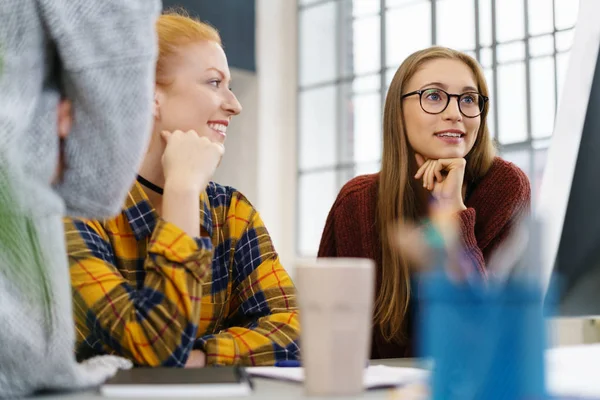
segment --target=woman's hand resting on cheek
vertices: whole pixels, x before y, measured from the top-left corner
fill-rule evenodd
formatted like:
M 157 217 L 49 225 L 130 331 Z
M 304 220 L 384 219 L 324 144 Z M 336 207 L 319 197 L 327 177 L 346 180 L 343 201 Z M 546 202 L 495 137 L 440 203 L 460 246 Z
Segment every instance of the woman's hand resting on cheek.
M 422 179 L 423 183 L 423 187 L 430 191 L 439 204 L 438 205 L 449 211 L 453 211 L 458 212 L 466 209 L 463 199 L 463 185 L 466 162 L 465 158 L 441 159 L 426 159 L 419 154 L 416 154 L 416 158 L 418 169 L 414 179 Z

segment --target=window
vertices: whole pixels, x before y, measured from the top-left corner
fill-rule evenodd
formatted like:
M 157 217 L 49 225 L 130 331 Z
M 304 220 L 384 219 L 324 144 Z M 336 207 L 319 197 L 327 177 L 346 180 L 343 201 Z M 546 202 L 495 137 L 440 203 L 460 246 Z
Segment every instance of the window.
M 571 0 L 299 0 L 299 65 L 298 166 L 297 253 L 301 256 L 312 256 L 316 254 L 327 214 L 341 186 L 355 175 L 377 172 L 380 168 L 382 120 L 383 105 L 388 86 L 401 62 L 412 52 L 435 44 L 451 47 L 468 53 L 477 58 L 484 70 L 491 94 L 491 105 L 488 121 L 491 132 L 500 145 L 500 153 L 506 159 L 519 165 L 531 179 L 534 197 L 539 186 L 558 99 L 572 41 L 578 2 Z

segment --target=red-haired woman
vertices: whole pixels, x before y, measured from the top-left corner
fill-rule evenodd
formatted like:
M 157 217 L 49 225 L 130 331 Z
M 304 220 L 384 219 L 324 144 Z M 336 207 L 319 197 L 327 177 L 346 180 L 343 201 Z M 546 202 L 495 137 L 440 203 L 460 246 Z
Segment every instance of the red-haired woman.
M 273 365 L 277 360 L 298 359 L 299 326 L 294 285 L 281 264 L 259 214 L 239 191 L 209 181 L 223 156 L 227 127 L 232 117 L 240 113 L 242 107 L 229 88 L 230 72 L 218 32 L 209 25 L 179 14 L 162 14 L 157 23 L 159 54 L 156 70 L 153 135 L 136 182 L 129 194 L 121 214 L 114 219 L 99 221 L 68 219 L 65 224 L 77 333 L 77 355 L 80 360 L 98 354 L 115 354 L 131 359 L 136 365 L 197 367 L 211 364 Z

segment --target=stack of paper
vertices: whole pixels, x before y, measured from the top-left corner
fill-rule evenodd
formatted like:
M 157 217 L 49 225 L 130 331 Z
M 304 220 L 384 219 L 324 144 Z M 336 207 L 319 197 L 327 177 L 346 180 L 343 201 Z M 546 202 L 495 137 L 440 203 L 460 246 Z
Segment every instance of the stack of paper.
M 557 397 L 571 397 L 595 399 L 600 399 L 600 344 L 552 348 L 547 353 L 547 386 L 550 394 Z M 392 367 L 378 365 L 365 368 L 364 383 L 366 389 L 372 389 L 386 387 L 397 387 L 426 381 L 430 372 L 421 369 Z M 304 368 L 253 367 L 247 369 L 248 374 L 252 376 L 299 382 L 304 382 Z
M 366 389 L 371 389 L 387 387 L 394 387 L 422 381 L 427 378 L 428 372 L 423 369 L 391 367 L 380 365 L 368 367 L 365 371 L 364 378 L 364 385 Z M 259 377 L 299 382 L 304 382 L 304 371 L 303 367 L 293 368 L 267 367 L 252 367 L 246 369 L 249 375 Z

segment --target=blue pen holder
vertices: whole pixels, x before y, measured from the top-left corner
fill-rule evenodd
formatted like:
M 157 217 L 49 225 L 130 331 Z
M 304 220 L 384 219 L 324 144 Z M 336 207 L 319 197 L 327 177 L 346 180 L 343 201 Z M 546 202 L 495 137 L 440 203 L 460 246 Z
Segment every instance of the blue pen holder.
M 434 364 L 431 379 L 432 400 L 506 399 L 511 400 L 522 400 L 546 399 L 544 355 L 547 341 L 544 318 L 543 293 L 538 283 L 514 279 L 502 285 L 491 283 L 470 284 L 451 282 L 443 271 L 422 276 L 419 285 L 419 305 L 420 355 L 432 359 Z

